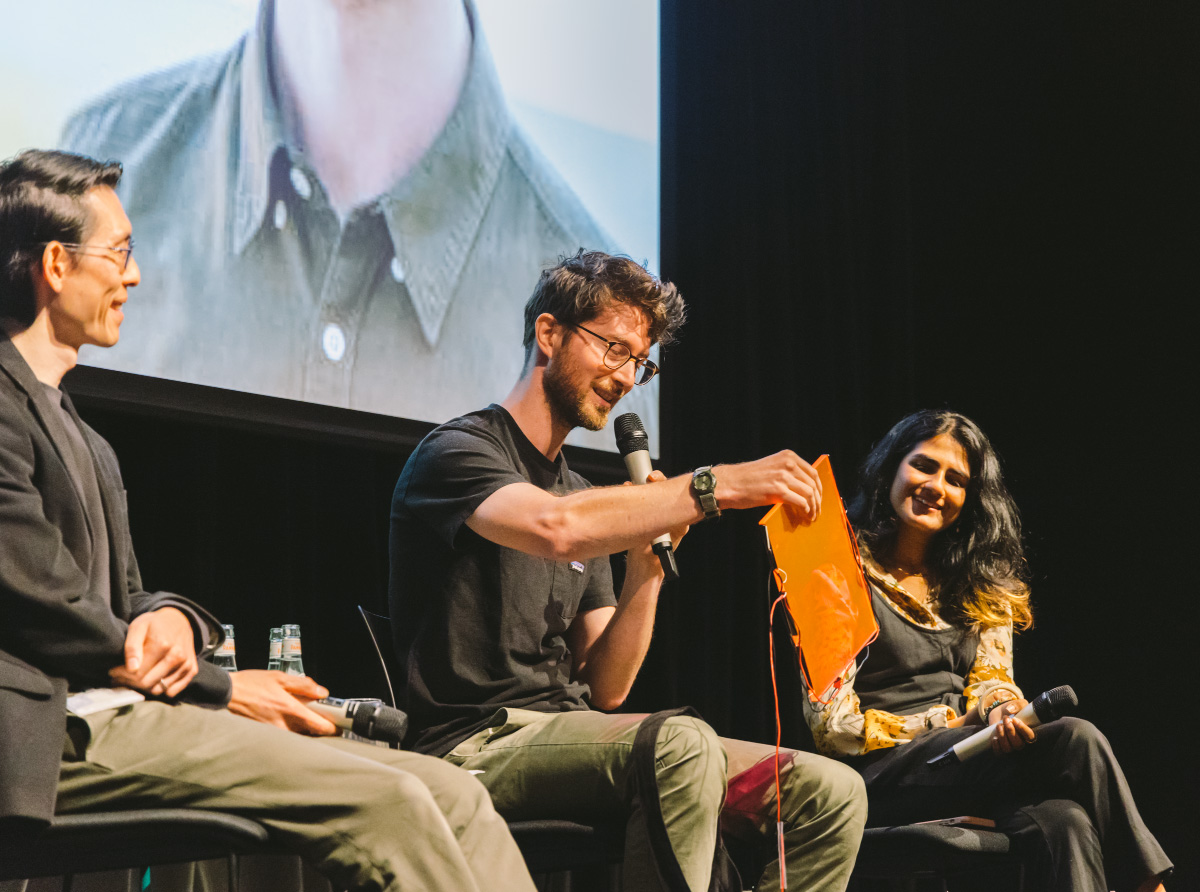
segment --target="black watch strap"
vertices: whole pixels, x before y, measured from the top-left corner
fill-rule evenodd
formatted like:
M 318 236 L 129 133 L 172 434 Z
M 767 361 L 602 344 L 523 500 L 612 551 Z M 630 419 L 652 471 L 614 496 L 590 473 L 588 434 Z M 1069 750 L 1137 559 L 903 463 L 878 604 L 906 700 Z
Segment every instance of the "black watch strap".
M 706 519 L 712 519 L 721 516 L 721 511 L 715 495 L 716 477 L 711 466 L 705 466 L 696 469 L 693 473 L 692 480 L 692 489 L 697 498 Z

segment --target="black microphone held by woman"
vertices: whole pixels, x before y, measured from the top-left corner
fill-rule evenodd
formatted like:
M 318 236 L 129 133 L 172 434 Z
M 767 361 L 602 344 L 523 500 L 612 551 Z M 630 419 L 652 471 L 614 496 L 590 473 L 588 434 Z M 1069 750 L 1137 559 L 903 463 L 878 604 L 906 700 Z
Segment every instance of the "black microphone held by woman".
M 1042 693 L 1013 716 L 1031 729 L 1072 713 L 1079 703 L 1073 689 L 1067 684 Z M 989 726 L 959 742 L 940 755 L 929 760 L 927 764 L 937 767 L 955 762 L 961 762 L 985 752 L 991 751 L 993 738 L 998 734 L 998 725 Z

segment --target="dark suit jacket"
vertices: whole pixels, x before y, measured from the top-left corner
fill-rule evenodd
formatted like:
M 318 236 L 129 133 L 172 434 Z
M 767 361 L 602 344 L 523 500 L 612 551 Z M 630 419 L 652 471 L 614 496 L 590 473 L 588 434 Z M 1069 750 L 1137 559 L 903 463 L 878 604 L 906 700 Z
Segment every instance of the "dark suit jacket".
M 62 457 L 69 446 L 60 416 L 26 362 L 9 339 L 0 332 L 0 819 L 46 822 L 53 816 L 66 724 L 66 692 L 110 685 L 108 669 L 121 664 L 128 621 L 141 613 L 172 603 L 188 606 L 210 629 L 197 630 L 200 641 L 219 642 L 220 628 L 210 614 L 175 595 L 144 592 L 130 537 L 126 502 L 116 457 L 108 442 L 79 422 L 93 457 L 109 533 L 112 605 L 89 582 L 93 543 L 86 511 Z M 231 689 L 227 674 L 202 660 L 200 673 L 180 698 L 219 706 L 227 703 Z M 75 411 L 64 395 L 64 406 Z

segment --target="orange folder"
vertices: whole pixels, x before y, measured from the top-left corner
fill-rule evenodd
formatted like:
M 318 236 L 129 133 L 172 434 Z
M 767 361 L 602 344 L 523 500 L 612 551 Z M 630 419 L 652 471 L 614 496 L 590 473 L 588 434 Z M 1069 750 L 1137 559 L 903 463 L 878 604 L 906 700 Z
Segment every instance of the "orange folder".
M 781 593 L 786 595 L 786 603 L 791 619 L 792 638 L 798 650 L 802 674 L 812 696 L 823 699 L 857 656 L 879 633 L 870 595 L 853 531 L 847 519 L 827 455 L 822 455 L 813 465 L 822 483 L 822 512 L 815 524 L 803 526 L 792 508 L 784 504 L 776 505 L 759 521 L 767 533 L 768 545 L 776 565 L 775 579 Z

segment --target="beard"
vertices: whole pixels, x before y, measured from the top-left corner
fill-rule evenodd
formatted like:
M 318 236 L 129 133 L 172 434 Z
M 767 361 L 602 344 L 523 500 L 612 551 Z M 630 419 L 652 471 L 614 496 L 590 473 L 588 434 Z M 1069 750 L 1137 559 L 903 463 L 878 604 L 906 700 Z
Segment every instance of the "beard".
M 546 369 L 543 378 L 543 386 L 552 414 L 556 420 L 568 424 L 571 428 L 580 427 L 594 431 L 602 430 L 607 421 L 610 407 L 596 407 L 587 400 L 590 389 L 576 387 L 571 380 L 570 369 L 564 368 L 562 364 L 551 363 Z

